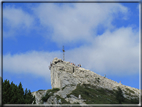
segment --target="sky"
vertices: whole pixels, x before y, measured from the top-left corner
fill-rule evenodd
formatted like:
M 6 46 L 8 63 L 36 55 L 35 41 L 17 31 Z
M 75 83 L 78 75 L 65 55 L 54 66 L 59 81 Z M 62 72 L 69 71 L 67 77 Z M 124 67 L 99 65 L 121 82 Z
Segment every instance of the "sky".
M 102 76 L 106 75 L 106 77 L 115 81 L 120 82 L 124 85 L 130 86 L 139 89 L 139 74 L 140 68 L 139 64 L 140 60 L 140 48 L 139 17 L 139 3 L 3 3 L 3 80 L 7 79 L 17 85 L 21 82 L 24 89 L 29 89 L 33 92 L 42 89 L 44 90 L 51 89 L 50 71 L 48 67 L 54 58 L 64 59 L 63 58 L 62 48 L 64 44 L 65 54 L 65 61 L 70 62 L 77 64 L 81 64 L 83 68 L 90 70 Z

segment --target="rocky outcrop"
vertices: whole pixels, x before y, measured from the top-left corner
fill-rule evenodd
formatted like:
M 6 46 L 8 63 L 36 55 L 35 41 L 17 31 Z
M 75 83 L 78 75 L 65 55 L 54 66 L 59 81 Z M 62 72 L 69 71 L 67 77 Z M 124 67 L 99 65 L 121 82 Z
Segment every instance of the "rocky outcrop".
M 138 96 L 140 95 L 140 91 L 138 89 L 123 85 L 123 84 L 117 82 L 102 76 L 95 73 L 89 70 L 87 70 L 83 68 L 73 65 L 69 62 L 62 61 L 61 59 L 55 58 L 54 58 L 52 62 L 51 71 L 51 84 L 52 88 L 60 88 L 61 91 L 64 87 L 65 88 L 64 91 L 59 92 L 58 94 L 65 98 L 67 94 L 68 94 L 73 90 L 74 90 L 78 83 L 79 84 L 88 84 L 100 87 L 109 89 L 110 90 L 117 89 L 118 86 L 123 90 L 124 94 L 129 90 L 132 90 L 133 92 L 133 96 Z M 124 96 L 127 97 L 127 95 Z
M 31 93 L 33 94 L 31 95 L 35 96 L 36 100 L 36 104 L 42 104 L 41 98 L 43 97 L 41 96 L 45 96 L 45 95 L 47 91 L 48 90 L 39 90 Z
M 126 86 L 122 84 L 107 78 L 97 74 L 91 71 L 74 65 L 69 62 L 64 61 L 60 60 L 62 59 L 54 58 L 49 68 L 50 68 L 51 79 L 51 83 L 52 89 L 57 88 L 61 89 L 55 93 L 50 97 L 48 99 L 46 102 L 42 102 L 45 104 L 58 104 L 62 103 L 61 99 L 59 99 L 55 96 L 60 96 L 60 97 L 65 99 L 68 102 L 72 103 L 76 103 L 77 102 L 81 104 L 85 104 L 85 101 L 82 99 L 73 95 L 70 95 L 69 99 L 67 96 L 68 95 L 74 90 L 75 90 L 78 84 L 82 85 L 83 84 L 89 84 L 93 86 L 100 87 L 106 89 L 112 90 L 116 90 L 118 86 L 122 89 L 123 93 L 125 98 L 129 98 L 131 95 L 131 98 L 138 98 L 140 94 L 140 90 L 127 86 Z M 45 90 L 43 91 L 34 92 L 31 94 L 35 95 L 36 99 L 36 101 L 38 104 L 41 103 L 41 97 L 46 95 L 47 90 Z M 129 91 L 129 95 L 128 93 Z

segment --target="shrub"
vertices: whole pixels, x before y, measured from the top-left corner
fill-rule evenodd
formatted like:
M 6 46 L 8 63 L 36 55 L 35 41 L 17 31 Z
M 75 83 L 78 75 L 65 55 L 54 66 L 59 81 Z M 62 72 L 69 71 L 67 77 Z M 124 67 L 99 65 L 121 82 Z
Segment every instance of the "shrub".
M 55 92 L 56 92 L 60 90 L 59 88 L 54 88 L 50 91 Z

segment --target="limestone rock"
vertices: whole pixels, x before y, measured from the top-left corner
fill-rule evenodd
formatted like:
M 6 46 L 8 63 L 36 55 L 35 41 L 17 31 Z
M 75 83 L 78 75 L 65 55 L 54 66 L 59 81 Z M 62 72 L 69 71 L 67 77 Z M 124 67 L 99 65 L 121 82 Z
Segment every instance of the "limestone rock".
M 62 98 L 66 98 L 68 94 L 69 94 L 74 90 L 76 89 L 76 86 L 67 86 L 62 90 L 58 91 L 55 95 L 58 95 L 62 97 Z
M 42 96 L 46 96 L 45 95 L 47 91 L 48 90 L 40 90 L 38 91 L 30 93 L 34 96 L 35 96 L 36 102 L 36 104 L 41 104 L 43 102 L 41 100 Z
M 62 104 L 61 99 L 58 99 L 57 96 L 59 96 L 67 101 L 71 103 L 74 103 L 85 104 L 85 100 L 74 96 L 75 95 L 70 95 L 70 97 L 67 97 L 67 95 L 71 93 L 74 89 L 75 90 L 77 85 L 80 84 L 80 85 L 85 84 L 89 84 L 93 86 L 99 87 L 111 90 L 117 90 L 118 85 L 121 88 L 125 98 L 126 96 L 128 99 L 129 95 L 127 93 L 128 91 L 132 91 L 134 92 L 129 94 L 133 96 L 132 98 L 138 98 L 140 94 L 140 90 L 127 86 L 126 86 L 122 84 L 107 78 L 97 74 L 89 70 L 87 70 L 83 68 L 73 65 L 69 62 L 64 61 L 60 60 L 62 59 L 54 58 L 50 66 L 51 84 L 53 90 L 53 88 L 57 88 L 61 89 L 48 98 L 47 102 L 42 102 L 45 104 Z M 34 92 L 31 94 L 35 95 L 36 99 L 36 103 L 38 104 L 42 103 L 41 101 L 41 97 L 45 95 L 47 91 L 48 90 L 45 90 L 43 91 Z
M 73 95 L 70 95 L 70 98 L 66 98 L 67 101 L 71 103 L 77 103 L 82 104 L 86 104 L 84 101 L 84 100 L 78 98 Z
M 46 103 L 49 104 L 60 104 L 61 103 L 60 99 L 59 102 L 56 97 L 57 96 L 51 96 L 47 101 Z
M 138 96 L 140 95 L 140 91 L 138 89 L 123 85 L 123 84 L 117 82 L 102 76 L 95 73 L 89 70 L 87 70 L 83 68 L 75 66 L 68 62 L 62 61 L 61 59 L 55 58 L 54 59 L 52 62 L 51 73 L 51 84 L 52 88 L 57 88 L 61 89 L 65 87 L 70 86 L 68 87 L 74 86 L 74 87 L 78 85 L 76 84 L 88 84 L 100 87 L 106 88 L 110 90 L 117 89 L 118 85 L 121 89 L 122 87 L 123 94 L 124 92 L 124 95 L 128 88 L 129 89 L 134 91 L 133 95 Z M 65 97 L 65 92 L 61 92 L 62 97 Z M 66 92 L 69 93 L 72 89 L 73 88 L 68 88 L 70 91 Z

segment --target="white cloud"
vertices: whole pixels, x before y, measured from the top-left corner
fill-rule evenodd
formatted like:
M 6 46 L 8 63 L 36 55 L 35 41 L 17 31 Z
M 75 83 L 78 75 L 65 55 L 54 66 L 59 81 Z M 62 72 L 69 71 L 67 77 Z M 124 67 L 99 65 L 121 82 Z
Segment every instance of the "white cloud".
M 53 53 L 41 52 L 31 51 L 33 52 L 29 52 L 22 54 L 18 54 L 12 55 L 10 54 L 4 55 L 3 59 L 4 72 L 5 72 L 9 71 L 7 72 L 20 73 L 29 73 L 35 75 L 42 76 L 49 79 L 50 75 L 50 72 L 48 67 L 50 63 L 56 55 L 57 56 L 59 57 L 59 52 Z
M 52 4 L 43 4 L 38 7 L 34 8 L 33 9 L 36 15 L 40 20 L 42 26 L 46 27 L 50 27 L 54 28 L 54 33 L 52 36 L 52 40 L 56 42 L 60 45 L 64 44 L 68 44 L 72 45 L 82 40 L 85 41 L 81 47 L 75 48 L 71 50 L 66 51 L 65 56 L 66 54 L 66 61 L 71 61 L 76 64 L 81 63 L 83 68 L 89 69 L 100 74 L 123 75 L 132 75 L 138 73 L 139 65 L 139 34 L 130 27 L 116 29 L 111 23 L 114 18 L 121 13 L 123 14 L 124 18 L 126 18 L 128 12 L 127 8 L 119 4 L 115 4 L 111 3 L 112 4 L 82 4 L 64 5 L 60 7 L 56 5 Z M 52 61 L 54 57 L 62 58 L 60 52 L 39 52 L 33 51 L 35 52 L 31 52 L 20 54 L 11 55 L 11 54 L 4 55 L 4 71 L 19 73 L 28 72 L 45 77 L 45 78 L 49 77 L 50 73 L 48 68 L 50 61 Z M 22 17 L 26 16 L 26 13 L 21 10 L 15 10 L 14 7 L 12 13 L 18 13 L 19 15 L 18 19 L 12 18 L 8 19 L 9 17 L 8 13 L 9 9 L 7 11 L 5 16 L 10 22 L 8 23 L 13 23 L 12 27 L 16 27 L 23 24 L 28 27 L 31 26 L 32 22 L 26 20 L 32 20 L 28 14 L 27 19 L 23 19 Z M 102 25 L 102 27 L 106 27 L 108 29 L 101 35 L 95 36 L 92 29 L 97 30 L 98 25 Z M 86 41 L 90 43 L 90 44 L 85 45 Z M 113 33 L 109 31 L 113 29 Z M 20 18 L 22 18 L 23 22 L 22 21 Z
M 78 41 L 83 40 L 88 42 L 93 39 L 92 33 L 96 32 L 98 25 L 102 24 L 102 27 L 104 27 L 108 29 L 113 29 L 114 27 L 111 23 L 113 19 L 113 18 L 117 17 L 118 12 L 119 14 L 123 14 L 124 17 L 126 17 L 128 10 L 128 9 L 120 4 L 116 3 L 97 3 L 77 3 L 75 4 L 67 4 L 60 6 L 53 4 L 42 4 L 35 8 L 33 8 L 37 17 L 40 19 L 41 24 L 45 26 L 52 27 L 54 31 L 53 35 L 52 36 L 53 41 L 57 42 L 59 45 L 66 44 L 66 45 L 73 42 L 73 43 L 77 43 Z
M 3 16 L 4 24 L 3 22 L 4 26 L 4 32 L 3 30 L 4 34 L 4 37 L 14 36 L 18 34 L 19 35 L 21 35 L 16 32 L 23 31 L 27 31 L 31 28 L 33 27 L 33 23 L 34 19 L 29 13 L 23 11 L 22 9 L 8 6 L 4 8 L 3 11 Z M 7 29 L 9 30 L 6 30 Z
M 81 47 L 66 51 L 65 56 L 65 60 L 68 61 L 75 62 L 73 63 L 77 64 L 81 63 L 83 68 L 89 69 L 99 74 L 107 74 L 116 76 L 116 75 L 120 76 L 124 76 L 129 75 L 138 74 L 139 70 L 139 43 L 138 32 L 134 32 L 131 27 L 127 28 L 121 28 L 113 32 L 106 31 L 104 34 L 95 38 L 93 43 L 89 46 L 81 46 Z M 37 52 L 33 51 L 35 52 L 29 52 L 24 54 L 20 54 L 10 55 L 11 54 L 4 55 L 4 71 L 8 71 L 18 73 L 28 72 L 45 77 L 45 78 L 49 78 L 50 72 L 48 68 L 49 64 L 53 59 L 55 57 L 62 58 L 62 53 L 60 52 L 51 52 L 53 53 L 47 52 Z
M 69 56 L 72 56 L 72 58 L 76 63 L 81 63 L 85 68 L 90 69 L 98 73 L 102 74 L 106 73 L 107 74 L 123 76 L 128 75 L 137 74 L 139 71 L 139 36 L 138 32 L 134 32 L 131 28 L 121 28 L 113 32 L 109 32 L 109 31 L 106 32 L 102 35 L 95 38 L 93 43 L 90 47 L 86 46 L 80 48 L 67 52 L 67 58 L 69 57 L 69 61 L 71 59 Z M 73 55 L 72 52 L 72 51 L 73 51 Z M 125 75 L 124 73 L 125 71 Z

